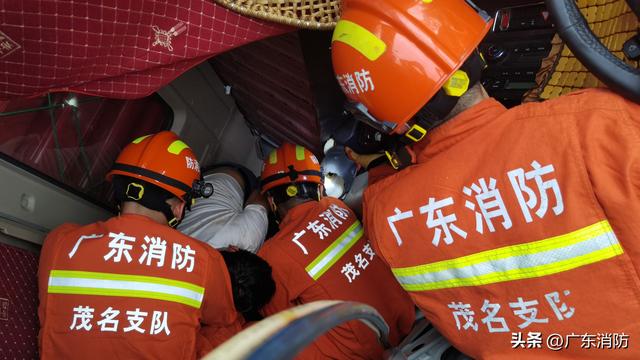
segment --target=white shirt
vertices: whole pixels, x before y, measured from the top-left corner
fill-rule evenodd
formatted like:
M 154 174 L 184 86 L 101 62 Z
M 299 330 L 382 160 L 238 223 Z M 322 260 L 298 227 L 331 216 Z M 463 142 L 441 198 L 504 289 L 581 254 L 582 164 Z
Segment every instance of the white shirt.
M 262 205 L 250 204 L 243 208 L 244 197 L 243 190 L 233 177 L 224 173 L 215 173 L 204 176 L 205 181 L 211 183 L 214 189 L 213 195 L 208 198 L 197 199 L 191 211 L 186 211 L 185 217 L 178 227 L 180 231 L 187 235 L 207 243 L 218 249 L 232 245 L 255 253 L 261 246 L 266 236 L 268 225 L 267 211 Z

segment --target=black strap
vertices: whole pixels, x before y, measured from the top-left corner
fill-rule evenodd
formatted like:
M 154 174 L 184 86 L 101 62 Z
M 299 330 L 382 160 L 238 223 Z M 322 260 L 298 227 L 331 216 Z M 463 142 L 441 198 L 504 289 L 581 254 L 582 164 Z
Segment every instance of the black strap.
M 413 116 L 413 121 L 428 131 L 432 130 L 443 123 L 447 115 L 451 112 L 458 102 L 460 97 L 447 95 L 442 87 L 430 101 Z M 486 65 L 479 52 L 476 49 L 467 59 L 459 69 L 464 71 L 469 78 L 469 83 L 468 87 L 470 88 L 480 81 L 482 72 Z M 406 143 L 412 143 L 410 139 L 403 137 Z
M 374 168 L 387 163 L 388 161 L 388 159 L 383 155 L 381 155 L 381 156 L 375 159 L 370 162 L 366 169 L 366 171 L 368 171 Z
M 165 201 L 174 195 L 158 186 L 146 181 L 123 175 L 116 175 L 113 180 L 115 199 L 120 203 L 128 201 L 136 202 L 149 209 L 162 212 L 165 216 L 169 226 L 174 227 L 180 222 L 174 216 L 171 206 Z
M 413 117 L 410 121 L 418 125 L 428 132 L 445 122 L 446 117 L 453 109 L 460 98 L 456 96 L 450 96 L 441 88 Z M 385 148 L 385 152 L 391 164 L 395 169 L 400 170 L 411 164 L 411 155 L 407 147 L 415 142 L 404 135 L 399 135 Z M 475 50 L 459 69 L 466 73 L 469 78 L 469 88 L 475 85 L 481 79 L 482 71 L 486 65 L 479 52 Z
M 187 193 L 190 193 L 192 187 L 180 181 L 174 179 L 147 169 L 142 168 L 130 165 L 123 164 L 119 163 L 114 163 L 112 170 L 118 170 L 140 175 L 156 180 L 167 185 L 175 187 L 184 191 Z
M 312 170 L 307 170 L 297 171 L 291 166 L 289 167 L 290 171 L 288 172 L 280 173 L 272 175 L 267 177 L 261 181 L 261 186 L 264 186 L 269 183 L 286 177 L 289 177 L 292 182 L 296 180 L 300 175 L 309 175 L 318 176 L 322 179 L 322 174 L 320 171 Z

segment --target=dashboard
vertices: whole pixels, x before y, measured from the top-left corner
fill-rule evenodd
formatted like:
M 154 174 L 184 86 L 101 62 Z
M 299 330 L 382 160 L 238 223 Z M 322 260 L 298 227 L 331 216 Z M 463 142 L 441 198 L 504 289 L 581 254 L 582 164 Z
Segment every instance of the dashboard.
M 488 93 L 506 106 L 511 107 L 520 104 L 523 95 L 529 90 L 536 87 L 536 75 L 541 66 L 542 60 L 548 55 L 551 48 L 551 41 L 555 33 L 549 14 L 543 2 L 530 1 L 525 3 L 521 1 L 515 2 L 504 1 L 501 7 L 496 7 L 496 2 L 491 2 L 491 6 L 484 7 L 494 18 L 494 25 L 491 31 L 480 45 L 480 49 L 485 56 L 488 65 L 483 74 L 482 83 Z M 476 2 L 482 7 L 487 2 Z

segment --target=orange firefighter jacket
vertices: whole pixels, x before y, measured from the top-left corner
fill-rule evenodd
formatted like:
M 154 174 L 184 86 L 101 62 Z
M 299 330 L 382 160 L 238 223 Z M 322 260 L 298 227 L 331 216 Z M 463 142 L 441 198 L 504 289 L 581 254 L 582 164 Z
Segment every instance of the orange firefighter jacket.
M 602 358 L 640 358 L 640 303 L 640 107 L 604 90 L 585 90 L 541 103 L 527 104 L 508 110 L 493 99 L 487 99 L 460 114 L 428 135 L 428 144 L 419 154 L 416 164 L 371 186 L 365 193 L 365 227 L 378 253 L 389 263 L 396 278 L 435 326 L 460 350 L 477 359 Z
M 299 205 L 288 212 L 280 225 L 280 231 L 263 246 L 258 254 L 271 264 L 276 287 L 274 298 L 263 310 L 267 316 L 294 306 L 318 300 L 341 300 L 362 302 L 375 308 L 382 316 L 390 327 L 390 341 L 395 345 L 410 331 L 415 315 L 413 303 L 394 280 L 388 268 L 373 250 L 363 232 L 362 225 L 353 212 L 340 200 L 326 197 L 319 201 L 312 201 Z M 373 331 L 361 322 L 351 321 L 332 330 L 303 352 L 299 358 L 336 359 L 379 359 L 383 349 Z
M 230 280 L 223 258 L 216 250 L 167 226 L 156 223 L 144 216 L 127 214 L 85 226 L 65 224 L 52 231 L 46 239 L 41 253 L 39 270 L 40 322 L 39 348 L 42 359 L 112 359 L 141 358 L 192 359 L 212 348 L 211 340 L 199 334 L 200 327 L 229 329 L 238 322 L 232 295 Z
M 368 170 L 368 186 L 373 184 L 388 176 L 396 173 L 397 171 L 387 162 L 379 165 Z

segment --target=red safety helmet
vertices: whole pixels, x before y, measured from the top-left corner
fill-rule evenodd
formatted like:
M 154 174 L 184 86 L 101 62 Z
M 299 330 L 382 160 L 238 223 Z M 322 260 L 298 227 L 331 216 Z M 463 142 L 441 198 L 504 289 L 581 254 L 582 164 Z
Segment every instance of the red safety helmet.
M 191 196 L 194 184 L 198 184 L 201 177 L 199 164 L 194 153 L 175 133 L 168 131 L 163 131 L 155 134 L 139 137 L 125 147 L 118 156 L 112 169 L 105 177 L 109 182 L 115 174 L 140 179 L 157 186 L 184 200 Z
M 448 95 L 461 96 L 466 90 L 470 83 L 464 72 L 457 73 L 467 58 L 472 54 L 491 27 L 491 18 L 468 0 L 343 0 L 341 18 L 334 31 L 332 42 L 332 57 L 334 70 L 339 83 L 350 101 L 367 116 L 364 120 L 379 129 L 389 133 L 403 133 L 409 129 L 408 122 L 442 87 Z
M 289 143 L 284 143 L 277 149 L 272 151 L 265 161 L 261 175 L 261 194 L 269 190 L 283 185 L 310 182 L 318 184 L 322 184 L 322 177 L 321 168 L 318 160 L 314 154 L 302 146 Z M 290 195 L 295 197 L 295 194 Z

